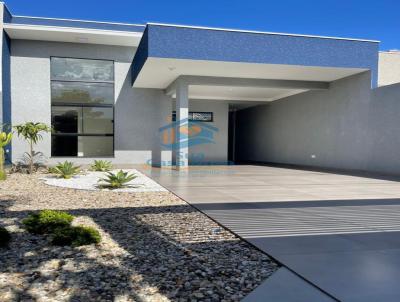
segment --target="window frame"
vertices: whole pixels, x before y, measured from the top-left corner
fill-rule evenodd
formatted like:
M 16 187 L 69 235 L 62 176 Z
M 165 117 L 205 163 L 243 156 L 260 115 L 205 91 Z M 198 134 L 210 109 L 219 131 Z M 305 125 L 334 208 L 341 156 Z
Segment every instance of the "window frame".
M 51 139 L 51 158 L 115 158 L 115 61 L 108 59 L 97 59 L 76 57 L 50 56 L 50 82 L 49 80 L 50 94 L 51 118 L 52 121 L 53 115 L 53 107 L 78 107 L 82 109 L 86 107 L 93 108 L 99 107 L 100 108 L 112 108 L 112 118 L 113 134 L 94 134 L 64 133 L 52 133 L 50 137 L 75 136 L 78 138 L 81 136 L 84 137 L 86 136 L 91 137 L 112 137 L 112 155 L 102 156 L 97 157 L 87 156 L 61 156 L 53 155 L 53 139 Z M 52 82 L 62 82 L 85 83 L 108 83 L 112 84 L 112 88 L 113 100 L 112 104 L 97 104 L 77 103 L 61 102 L 53 105 L 52 100 Z M 71 59 L 82 60 L 103 61 L 112 62 L 113 81 L 101 81 L 79 80 L 66 80 L 52 79 L 51 70 L 52 58 Z
M 189 122 L 194 122 L 209 123 L 213 123 L 214 121 L 214 112 L 208 111 L 190 111 L 188 112 L 189 118 Z M 211 119 L 207 120 L 196 120 L 190 119 L 190 115 L 192 114 L 193 116 L 193 113 L 205 114 L 209 114 L 211 117 Z M 173 123 L 175 120 L 176 122 L 176 110 L 173 110 L 171 115 Z

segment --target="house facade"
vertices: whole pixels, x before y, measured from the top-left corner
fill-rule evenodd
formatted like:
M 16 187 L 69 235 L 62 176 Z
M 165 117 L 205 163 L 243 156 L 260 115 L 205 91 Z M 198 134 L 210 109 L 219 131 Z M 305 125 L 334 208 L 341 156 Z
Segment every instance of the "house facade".
M 178 168 L 201 164 L 211 165 L 241 162 L 266 162 L 392 173 L 400 173 L 400 129 L 398 119 L 400 115 L 400 75 L 398 55 L 393 53 L 379 53 L 379 41 L 272 33 L 149 23 L 144 25 L 14 16 L 3 3 L 0 8 L 2 44 L 0 122 L 14 125 L 30 121 L 43 122 L 53 127 L 53 132 L 45 135 L 37 147 L 50 164 L 68 159 L 80 164 L 87 164 L 96 159 L 107 159 L 116 164 L 130 165 L 135 164 Z M 25 141 L 15 138 L 6 153 L 10 161 L 18 162 L 27 148 Z

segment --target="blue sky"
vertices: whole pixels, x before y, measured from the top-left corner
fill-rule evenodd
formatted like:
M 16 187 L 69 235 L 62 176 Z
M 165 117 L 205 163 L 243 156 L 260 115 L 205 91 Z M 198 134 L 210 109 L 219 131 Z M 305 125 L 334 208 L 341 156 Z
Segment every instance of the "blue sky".
M 349 0 L 297 1 L 283 0 L 277 1 L 259 0 L 255 1 L 235 0 L 186 0 L 182 1 L 166 0 L 110 0 L 106 1 L 98 0 L 6 0 L 7 5 L 13 14 L 34 16 L 96 20 L 135 23 L 157 22 L 257 30 L 292 33 L 375 39 L 381 41 L 381 49 L 400 49 L 400 0 Z

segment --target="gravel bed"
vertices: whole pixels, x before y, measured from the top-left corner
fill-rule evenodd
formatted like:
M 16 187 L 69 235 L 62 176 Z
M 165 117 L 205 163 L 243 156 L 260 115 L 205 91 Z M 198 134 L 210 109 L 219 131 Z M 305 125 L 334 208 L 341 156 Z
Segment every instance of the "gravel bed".
M 48 186 L 40 179 L 46 175 L 30 175 L 12 174 L 6 182 L 0 182 L 0 225 L 5 226 L 12 234 L 13 239 L 8 249 L 0 249 L 0 301 L 190 301 L 239 301 L 275 271 L 278 266 L 265 255 L 222 228 L 169 192 L 138 192 L 132 193 L 108 191 L 88 191 Z M 22 227 L 21 220 L 31 212 L 47 208 L 65 210 L 77 217 L 73 223 L 94 226 L 102 233 L 101 244 L 75 248 L 51 246 L 44 237 L 27 233 Z
M 95 172 L 89 171 L 85 173 L 75 176 L 70 179 L 65 179 L 57 177 L 53 175 L 47 175 L 42 178 L 46 184 L 54 186 L 69 188 L 73 189 L 90 190 L 110 190 L 99 187 L 99 180 L 106 177 L 106 172 Z M 167 190 L 151 179 L 145 175 L 135 169 L 123 169 L 123 171 L 137 176 L 136 178 L 128 183 L 128 187 L 114 190 L 112 191 L 119 192 L 158 192 L 167 191 Z M 113 170 L 114 173 L 120 170 Z

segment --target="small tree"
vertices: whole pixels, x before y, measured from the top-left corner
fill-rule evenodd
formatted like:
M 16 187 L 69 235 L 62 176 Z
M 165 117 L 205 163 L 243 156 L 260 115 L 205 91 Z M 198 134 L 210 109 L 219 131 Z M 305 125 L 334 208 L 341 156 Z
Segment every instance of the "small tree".
M 6 174 L 4 168 L 5 157 L 5 153 L 4 149 L 6 145 L 8 145 L 11 141 L 12 137 L 12 133 L 10 132 L 8 133 L 0 131 L 0 180 L 5 180 L 6 178 Z M 1 127 L 0 129 L 1 131 Z
M 51 128 L 47 125 L 43 123 L 39 123 L 27 122 L 27 123 L 14 126 L 14 129 L 17 131 L 18 137 L 22 137 L 28 142 L 30 149 L 29 153 L 27 153 L 29 169 L 29 173 L 33 173 L 34 169 L 34 158 L 36 153 L 33 149 L 34 145 L 35 145 L 43 138 L 41 132 L 50 132 Z

